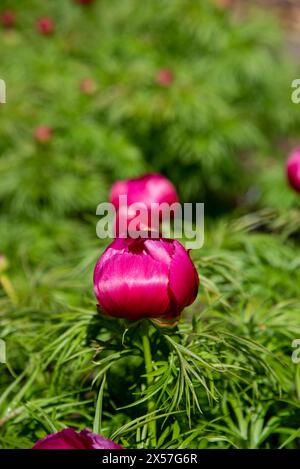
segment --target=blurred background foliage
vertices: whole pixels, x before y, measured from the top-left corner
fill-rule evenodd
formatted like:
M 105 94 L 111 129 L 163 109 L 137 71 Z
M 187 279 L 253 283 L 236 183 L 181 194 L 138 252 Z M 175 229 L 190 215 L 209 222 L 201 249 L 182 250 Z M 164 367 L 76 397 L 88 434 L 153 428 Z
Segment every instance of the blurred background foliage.
M 17 12 L 16 29 L 1 31 L 3 75 L 8 86 L 8 104 L 1 109 L 0 122 L 1 133 L 0 188 L 2 249 L 12 249 L 16 253 L 26 244 L 25 252 L 43 237 L 46 246 L 50 241 L 53 252 L 56 243 L 76 242 L 79 236 L 71 237 L 79 218 L 89 222 L 94 214 L 97 203 L 106 200 L 109 187 L 114 180 L 139 175 L 146 171 L 159 171 L 167 175 L 177 186 L 183 201 L 205 201 L 207 213 L 216 214 L 237 206 L 262 205 L 265 197 L 269 205 L 278 206 L 277 179 L 286 193 L 281 166 L 284 153 L 280 145 L 296 136 L 299 120 L 297 108 L 290 100 L 291 83 L 297 71 L 284 58 L 280 45 L 280 32 L 273 18 L 249 10 L 245 18 L 235 17 L 229 8 L 219 7 L 212 2 L 197 2 L 186 0 L 140 2 L 132 0 L 101 2 L 83 8 L 68 0 L 43 2 L 26 0 L 23 7 L 17 2 L 2 0 L 1 7 L 15 8 Z M 38 18 L 47 15 L 55 21 L 55 30 L 51 37 L 38 35 L 35 24 Z M 47 145 L 40 145 L 33 138 L 35 128 L 45 124 L 53 129 L 53 137 Z M 90 95 L 80 91 L 80 83 L 87 78 L 93 80 L 95 88 Z M 169 70 L 172 74 L 170 84 L 159 83 L 159 70 Z M 84 235 L 86 226 L 81 222 L 77 229 Z
M 214 368 L 204 367 L 201 371 L 209 383 L 212 405 L 201 387 L 198 397 L 203 413 L 194 410 L 192 427 L 187 416 L 168 416 L 169 431 L 162 425 L 160 447 L 296 447 L 299 443 L 300 369 L 291 363 L 291 341 L 299 335 L 299 200 L 285 183 L 284 158 L 299 134 L 299 111 L 291 101 L 291 83 L 297 76 L 297 66 L 286 56 L 282 31 L 274 16 L 251 6 L 236 10 L 232 2 L 180 0 L 97 0 L 90 6 L 81 6 L 70 0 L 1 0 L 1 10 L 14 9 L 17 15 L 15 28 L 0 30 L 1 76 L 7 82 L 7 104 L 0 107 L 0 250 L 10 262 L 0 293 L 0 334 L 9 344 L 9 367 L 0 369 L 0 444 L 4 447 L 28 447 L 41 435 L 65 425 L 93 427 L 94 409 L 99 403 L 100 378 L 91 392 L 91 382 L 99 369 L 92 361 L 105 346 L 107 333 L 114 337 L 112 362 L 117 364 L 105 393 L 103 433 L 122 437 L 124 446 L 147 446 L 144 433 L 145 420 L 134 421 L 145 414 L 144 401 L 138 409 L 115 410 L 123 405 L 115 390 L 127 386 L 126 404 L 137 391 L 127 379 L 134 376 L 138 384 L 142 373 L 138 347 L 132 339 L 133 357 L 122 362 L 124 325 L 116 332 L 112 323 L 102 324 L 96 313 L 91 284 L 92 267 L 105 246 L 96 236 L 96 206 L 107 199 L 111 182 L 153 171 L 164 173 L 177 186 L 182 202 L 206 202 L 206 241 L 204 249 L 193 255 L 199 269 L 201 284 L 199 298 L 177 333 L 201 335 L 191 347 L 211 364 L 218 356 L 223 363 L 240 367 L 238 374 L 221 377 Z M 174 380 L 180 373 L 174 348 L 164 356 L 157 353 L 157 380 L 166 379 L 163 364 L 174 359 Z M 42 37 L 35 28 L 38 18 L 49 15 L 56 25 L 53 34 Z M 42 124 L 51 127 L 52 135 L 48 142 L 39 142 L 34 133 Z M 192 412 L 187 396 L 172 408 Z M 153 330 L 154 343 L 161 345 L 161 333 Z M 167 385 L 161 400 L 168 401 L 171 392 Z

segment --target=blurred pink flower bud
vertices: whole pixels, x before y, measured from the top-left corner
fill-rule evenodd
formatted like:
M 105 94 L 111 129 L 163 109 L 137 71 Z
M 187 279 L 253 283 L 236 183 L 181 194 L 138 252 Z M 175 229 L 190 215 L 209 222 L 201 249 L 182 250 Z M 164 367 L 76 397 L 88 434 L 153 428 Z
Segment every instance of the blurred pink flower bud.
M 33 449 L 121 449 L 123 448 L 112 441 L 107 439 L 100 435 L 93 433 L 87 429 L 83 430 L 78 434 L 73 428 L 68 428 L 59 432 L 52 434 L 47 435 L 46 437 L 40 440 L 34 445 Z
M 177 203 L 179 199 L 175 188 L 169 180 L 160 174 L 148 174 L 138 178 L 115 182 L 112 187 L 109 198 L 111 203 L 114 205 L 117 211 L 116 224 L 116 234 L 118 235 L 123 231 L 120 227 L 126 228 L 128 223 L 140 212 L 129 207 L 133 204 L 140 205 L 141 209 L 144 207 L 148 212 L 141 217 L 140 229 L 146 229 L 148 225 L 150 229 L 158 230 L 159 228 L 151 217 L 150 212 L 152 209 L 152 215 L 157 214 L 157 220 L 161 221 L 163 214 L 158 206 L 157 208 L 152 204 L 160 204 L 164 203 L 170 205 Z M 120 196 L 126 195 L 127 199 L 126 203 L 128 207 L 128 213 L 124 206 L 120 205 Z
M 91 95 L 95 93 L 97 89 L 97 85 L 95 81 L 91 78 L 84 78 L 80 83 L 80 91 L 84 94 Z
M 34 135 L 35 139 L 38 143 L 42 143 L 44 144 L 49 142 L 52 138 L 53 132 L 51 128 L 45 125 L 43 125 L 38 127 L 37 127 L 34 132 Z
M 132 320 L 138 320 L 144 318 L 157 318 L 172 319 L 178 316 L 184 308 L 194 302 L 198 292 L 199 280 L 197 272 L 185 248 L 177 241 L 164 238 L 155 239 L 145 238 L 133 239 L 129 238 L 123 239 L 117 238 L 110 245 L 97 262 L 94 272 L 94 289 L 99 305 L 105 313 L 111 316 Z
M 128 205 L 134 203 L 141 202 L 145 204 L 150 208 L 152 202 L 161 203 L 165 202 L 171 204 L 179 201 L 179 199 L 175 188 L 171 182 L 165 177 L 159 174 L 152 174 L 147 174 L 139 178 L 120 181 L 115 182 L 111 188 L 110 197 L 110 203 L 111 201 L 117 210 L 119 206 L 119 201 L 118 199 L 120 195 L 127 195 L 127 201 Z
M 16 22 L 16 15 L 15 11 L 11 10 L 5 10 L 0 13 L 0 21 L 3 27 L 6 28 L 12 28 L 15 26 Z
M 55 27 L 55 25 L 53 19 L 49 17 L 42 17 L 38 19 L 37 24 L 37 29 L 40 34 L 45 35 L 49 35 L 53 34 Z
M 300 147 L 296 147 L 292 152 L 287 160 L 286 169 L 288 180 L 292 188 L 296 191 L 300 193 Z
M 167 87 L 171 85 L 174 79 L 174 77 L 173 72 L 169 69 L 162 69 L 160 70 L 159 70 L 156 76 L 156 81 L 159 85 Z

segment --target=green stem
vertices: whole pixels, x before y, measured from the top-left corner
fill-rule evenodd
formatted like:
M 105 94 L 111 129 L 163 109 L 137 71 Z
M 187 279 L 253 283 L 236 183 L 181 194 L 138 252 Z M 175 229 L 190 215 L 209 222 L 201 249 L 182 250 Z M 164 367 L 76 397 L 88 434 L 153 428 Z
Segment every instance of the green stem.
M 152 359 L 150 343 L 149 338 L 149 326 L 145 321 L 142 334 L 142 340 L 144 355 L 147 383 L 148 387 L 152 386 L 153 380 L 151 374 L 153 370 L 152 363 Z M 151 443 L 154 448 L 156 447 L 156 422 L 157 421 L 153 420 L 149 422 L 149 429 L 150 439 Z M 148 405 L 148 414 L 155 412 L 155 402 L 150 399 L 147 401 Z
M 0 277 L 0 284 L 2 284 L 2 286 L 5 292 L 11 301 L 13 305 L 16 305 L 17 303 L 17 296 L 13 286 L 10 280 L 7 275 L 3 274 L 1 274 Z

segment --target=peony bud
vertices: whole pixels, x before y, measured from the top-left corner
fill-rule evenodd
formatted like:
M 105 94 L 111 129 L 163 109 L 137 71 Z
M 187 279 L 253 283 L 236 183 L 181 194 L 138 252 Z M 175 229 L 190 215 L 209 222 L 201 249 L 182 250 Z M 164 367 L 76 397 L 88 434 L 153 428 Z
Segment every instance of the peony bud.
M 118 181 L 112 185 L 110 196 L 110 201 L 118 210 L 119 206 L 119 195 L 127 195 L 127 205 L 140 202 L 146 204 L 149 209 L 151 208 L 151 203 L 164 203 L 172 204 L 179 201 L 179 199 L 175 188 L 169 180 L 160 174 L 147 174 L 140 178 Z
M 43 17 L 37 20 L 37 29 L 40 34 L 45 35 L 50 35 L 54 32 L 55 26 L 54 21 L 49 17 Z
M 6 28 L 12 28 L 15 26 L 16 20 L 16 13 L 12 10 L 5 10 L 0 13 L 0 21 L 3 27 Z
M 34 134 L 35 140 L 39 143 L 45 144 L 49 142 L 52 138 L 53 132 L 51 128 L 47 126 L 40 126 L 35 129 Z
M 289 157 L 287 161 L 286 167 L 287 177 L 290 184 L 292 188 L 296 191 L 300 193 L 300 147 L 296 147 L 292 152 Z
M 156 76 L 156 81 L 159 85 L 167 87 L 171 85 L 174 79 L 174 77 L 173 72 L 169 69 L 162 69 L 160 70 L 159 70 Z
M 107 439 L 100 435 L 93 433 L 87 429 L 83 430 L 78 434 L 73 428 L 68 428 L 59 432 L 52 434 L 47 435 L 46 437 L 40 440 L 34 445 L 33 449 L 121 449 L 123 448 L 112 441 Z
M 117 210 L 116 227 L 116 231 L 117 235 L 124 230 L 118 228 L 121 226 L 125 228 L 128 223 L 138 214 L 138 210 L 129 207 L 132 204 L 138 204 L 147 211 L 145 219 L 141 223 L 142 229 L 148 226 L 151 231 L 151 229 L 158 230 L 160 226 L 156 226 L 155 220 L 150 217 L 150 211 L 153 215 L 157 215 L 156 219 L 161 221 L 163 214 L 159 207 L 151 204 L 160 204 L 164 203 L 170 205 L 179 201 L 179 199 L 175 188 L 169 180 L 160 174 L 149 174 L 139 178 L 122 181 L 118 181 L 113 184 L 110 194 L 110 202 L 114 205 Z M 120 206 L 120 195 L 127 195 L 128 212 L 125 207 Z
M 94 291 L 100 306 L 105 313 L 111 316 L 132 320 L 138 320 L 144 318 L 157 318 L 172 319 L 178 316 L 185 307 L 193 303 L 197 295 L 199 283 L 198 274 L 185 248 L 177 241 L 164 238 L 155 239 L 145 238 L 132 239 L 128 238 L 124 239 L 117 238 L 108 247 L 97 263 L 94 272 Z
M 95 93 L 97 89 L 97 85 L 95 81 L 91 78 L 84 78 L 80 83 L 80 91 L 84 94 L 91 95 Z

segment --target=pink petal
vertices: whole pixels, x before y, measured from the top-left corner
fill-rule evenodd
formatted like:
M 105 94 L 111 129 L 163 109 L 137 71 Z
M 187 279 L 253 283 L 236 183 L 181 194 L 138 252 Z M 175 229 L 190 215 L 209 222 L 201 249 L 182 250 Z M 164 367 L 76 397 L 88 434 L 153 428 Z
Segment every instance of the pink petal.
M 166 178 L 157 174 L 149 176 L 146 182 L 146 188 L 147 192 L 152 200 L 149 202 L 156 202 L 161 203 L 165 202 L 169 204 L 172 204 L 179 201 L 175 188 L 171 182 Z
M 164 263 L 155 260 L 144 252 L 142 242 L 141 245 L 141 251 L 136 253 L 131 252 L 115 255 L 112 262 L 107 262 L 101 267 L 97 273 L 97 283 L 96 290 L 99 294 L 97 296 L 100 306 L 109 314 L 116 317 L 124 317 L 128 319 L 135 320 L 145 317 L 158 317 L 164 314 L 169 305 L 168 286 L 168 266 Z
M 80 431 L 80 436 L 85 439 L 88 443 L 89 449 L 123 449 L 121 446 L 110 440 L 100 435 L 94 433 L 87 429 Z
M 287 167 L 287 175 L 290 185 L 298 192 L 300 192 L 300 147 L 297 147 L 291 154 L 288 159 L 286 169 Z
M 178 310 L 178 314 L 185 307 L 193 303 L 198 293 L 199 279 L 197 272 L 190 258 L 188 253 L 182 245 L 178 241 L 174 240 L 174 249 L 175 249 L 170 268 L 170 290 L 175 300 Z
M 33 449 L 87 449 L 85 441 L 80 436 L 74 429 L 68 428 L 57 433 L 51 434 L 40 440 L 34 445 Z
M 127 181 L 116 181 L 112 186 L 110 193 L 109 200 L 115 207 L 117 210 L 119 206 L 119 195 L 127 195 L 128 187 Z
M 127 195 L 127 204 L 129 205 L 133 203 L 140 202 L 145 203 L 149 209 L 152 202 L 161 203 L 165 202 L 171 204 L 179 200 L 176 190 L 172 183 L 166 178 L 159 174 L 147 174 L 139 178 L 131 179 L 124 181 L 117 181 L 112 187 L 110 195 L 110 200 L 118 209 L 119 205 L 119 201 L 118 199 L 119 195 Z
M 128 244 L 126 240 L 127 239 L 120 238 L 116 238 L 106 249 L 99 259 L 95 267 L 94 272 L 93 278 L 94 286 L 94 290 L 96 297 L 98 297 L 100 293 L 98 289 L 98 279 L 99 273 L 106 261 L 109 260 L 115 255 L 125 251 L 128 250 Z
M 91 432 L 90 430 L 86 429 L 78 433 L 72 428 L 68 428 L 53 434 L 48 435 L 44 438 L 40 440 L 34 445 L 33 449 L 121 449 L 123 448 L 112 441 L 107 439 L 100 435 Z
M 157 239 L 149 239 L 145 240 L 144 245 L 146 252 L 151 255 L 152 258 L 156 260 L 164 263 L 168 266 L 170 265 L 174 251 L 173 240 L 167 240 L 161 238 Z

